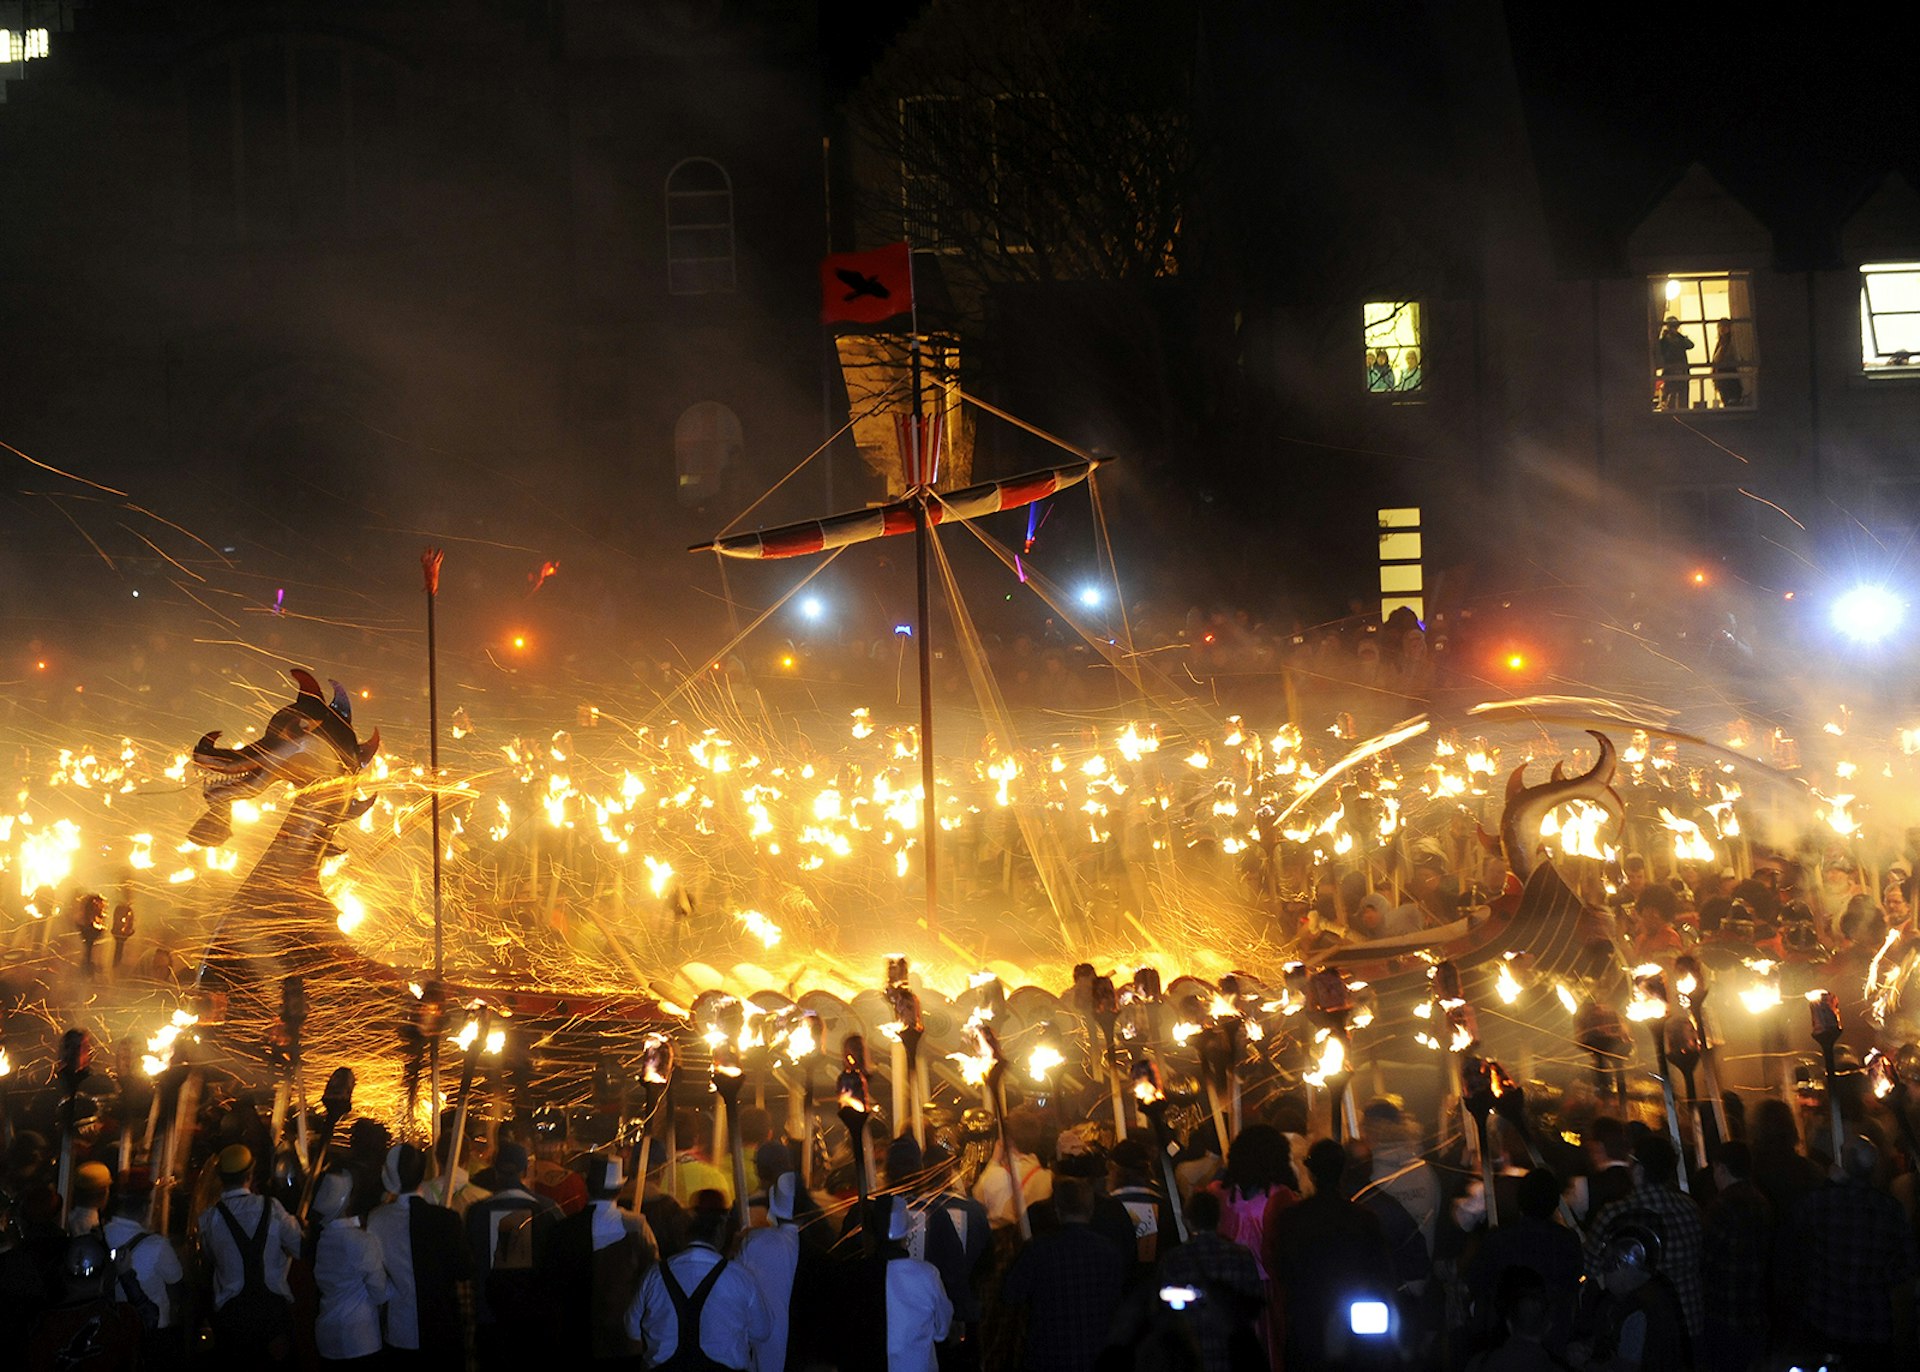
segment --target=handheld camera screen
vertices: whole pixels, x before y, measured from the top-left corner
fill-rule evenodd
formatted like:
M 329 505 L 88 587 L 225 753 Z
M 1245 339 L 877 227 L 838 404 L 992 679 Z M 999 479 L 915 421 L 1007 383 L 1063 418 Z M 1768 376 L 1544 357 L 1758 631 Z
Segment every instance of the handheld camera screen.
M 1387 1304 L 1377 1300 L 1353 1301 L 1349 1308 L 1350 1330 L 1356 1335 L 1376 1336 L 1387 1334 L 1389 1326 L 1389 1314 Z
M 1171 1285 L 1160 1288 L 1159 1294 L 1162 1301 L 1175 1311 L 1182 1311 L 1199 1300 L 1201 1296 L 1200 1291 L 1190 1286 L 1176 1286 Z

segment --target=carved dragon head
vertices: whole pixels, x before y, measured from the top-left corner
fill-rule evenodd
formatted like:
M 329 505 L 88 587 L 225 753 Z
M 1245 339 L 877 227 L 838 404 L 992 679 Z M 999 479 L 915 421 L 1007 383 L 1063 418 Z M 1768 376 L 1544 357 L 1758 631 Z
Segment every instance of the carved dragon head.
M 378 730 L 361 742 L 353 730 L 349 697 L 339 682 L 331 682 L 331 698 L 322 695 L 318 680 L 307 670 L 296 668 L 288 671 L 299 692 L 292 703 L 274 712 L 260 740 L 233 750 L 219 745 L 220 731 L 207 732 L 194 747 L 193 762 L 208 775 L 202 791 L 209 808 L 189 832 L 189 841 L 208 847 L 222 842 L 231 834 L 231 803 L 260 794 L 276 783 L 286 782 L 299 793 L 332 781 L 348 782 L 373 760 L 380 747 Z M 325 817 L 335 823 L 363 812 L 370 800 L 353 801 L 349 784 L 314 793 L 313 805 L 329 812 Z
M 1502 852 L 1512 873 L 1523 885 L 1537 864 L 1542 819 L 1553 809 L 1574 799 L 1584 799 L 1605 808 L 1617 829 L 1624 824 L 1624 805 L 1612 786 L 1617 766 L 1615 747 L 1607 736 L 1591 729 L 1587 731 L 1598 743 L 1598 759 L 1589 771 L 1576 777 L 1566 778 L 1562 764 L 1556 763 L 1547 782 L 1529 786 L 1524 783 L 1525 763 L 1510 773 L 1500 828 Z

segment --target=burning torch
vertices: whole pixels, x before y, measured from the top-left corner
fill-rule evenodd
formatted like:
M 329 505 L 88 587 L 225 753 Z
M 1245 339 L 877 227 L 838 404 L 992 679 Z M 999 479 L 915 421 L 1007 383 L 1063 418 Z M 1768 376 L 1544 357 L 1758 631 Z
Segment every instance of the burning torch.
M 1675 958 L 1675 988 L 1680 994 L 1682 1006 L 1690 1015 L 1697 1033 L 1709 1104 L 1715 1128 L 1715 1143 L 1728 1137 L 1724 1102 L 1718 1080 L 1716 1042 L 1705 1004 L 1712 985 L 1709 971 L 1691 954 Z
M 977 1015 L 970 1020 L 966 1031 L 974 1049 L 974 1056 L 985 1063 L 983 1089 L 987 1106 L 993 1112 L 997 1125 L 1003 1161 L 1009 1177 L 1017 1222 L 1023 1241 L 1032 1237 L 1031 1224 L 1007 1119 L 1004 1088 L 1006 1062 L 997 1036 L 989 1019 Z
M 318 1181 L 324 1171 L 338 1123 L 351 1110 L 356 1078 L 352 1068 L 341 1066 L 331 1073 L 321 1093 L 322 1135 L 317 1155 L 311 1162 L 296 1217 L 305 1223 Z
M 1462 1104 L 1475 1123 L 1478 1138 L 1483 1188 L 1489 1229 L 1497 1228 L 1499 1223 L 1493 1159 L 1490 1144 L 1490 1116 L 1503 1090 L 1513 1090 L 1513 1083 L 1496 1061 L 1476 1055 L 1467 1055 L 1462 1062 Z
M 1127 1137 L 1126 1114 L 1119 1072 L 1115 1059 L 1115 1033 L 1119 1012 L 1118 995 L 1111 976 L 1095 976 L 1090 985 L 1090 1013 L 1102 1036 L 1105 1055 L 1103 1061 L 1109 1084 L 1117 1140 Z
M 1188 1233 L 1182 1207 L 1177 1202 L 1178 1192 L 1173 1159 L 1177 1147 L 1167 1117 L 1169 1105 L 1156 1064 L 1146 1057 L 1135 1059 L 1131 1071 L 1133 1096 L 1141 1113 L 1148 1121 L 1154 1133 L 1165 1193 L 1173 1210 L 1180 1241 L 1187 1242 Z
M 870 1114 L 868 1065 L 864 1040 L 860 1035 L 847 1035 L 843 1042 L 842 1067 L 837 1084 L 838 1114 L 848 1133 L 859 1198 L 861 1226 L 870 1250 L 876 1241 L 868 1212 L 872 1177 L 872 1164 L 868 1126 Z
M 1805 998 L 1809 1006 L 1812 1038 L 1821 1047 L 1830 1115 L 1834 1167 L 1840 1166 L 1846 1139 L 1839 1097 L 1836 1088 L 1836 1065 L 1835 1050 L 1842 1031 L 1836 998 L 1828 990 L 1813 990 L 1806 993 Z
M 741 1231 L 745 1232 L 748 1222 L 746 1172 L 743 1141 L 738 1125 L 738 1102 L 744 1076 L 738 1055 L 731 1041 L 724 1041 L 713 1046 L 711 1064 L 711 1088 L 718 1097 L 725 1112 L 734 1184 L 736 1221 Z
M 1676 1159 L 1684 1159 L 1685 1153 L 1678 1126 L 1678 1111 L 1669 1064 L 1665 1023 L 1669 1015 L 1670 1001 L 1665 973 L 1658 964 L 1648 963 L 1634 968 L 1631 998 L 1626 1013 L 1629 1020 L 1648 1023 L 1656 1064 L 1656 1075 L 1661 1084 L 1668 1128 Z M 1682 1190 L 1691 1192 L 1687 1170 L 1683 1164 L 1678 1166 L 1678 1179 Z
M 1910 1102 L 1910 1080 L 1920 1069 L 1920 1050 L 1910 1044 L 1899 1050 L 1898 1058 L 1891 1057 L 1877 1048 L 1869 1049 L 1863 1064 L 1875 1099 L 1882 1101 L 1895 1117 L 1911 1159 L 1920 1160 L 1920 1140 L 1909 1114 Z
M 481 1052 L 497 1054 L 504 1048 L 505 1030 L 492 1027 L 493 1008 L 483 999 L 477 999 L 468 1004 L 469 1018 L 466 1025 L 452 1040 L 464 1055 L 454 1126 L 454 1140 L 448 1155 L 446 1200 L 451 1205 L 461 1155 L 464 1145 L 476 1070 Z
M 79 1086 L 90 1074 L 92 1046 L 90 1037 L 84 1029 L 71 1028 L 62 1035 L 55 1077 L 63 1091 L 60 1109 L 60 1140 L 58 1170 L 58 1183 L 61 1200 L 61 1223 L 64 1228 L 69 1214 L 75 1150 L 75 1106 Z
M 922 1106 L 924 1095 L 921 1083 L 919 1049 L 925 1030 L 920 999 L 910 986 L 908 960 L 900 954 L 888 958 L 885 995 L 893 1014 L 893 1105 L 896 1130 L 901 1121 L 909 1121 L 916 1143 L 924 1147 L 925 1129 Z
M 656 1125 L 655 1103 L 657 1094 L 665 1087 L 669 1098 L 675 1063 L 675 1047 L 671 1036 L 660 1032 L 649 1032 L 643 1040 L 641 1054 L 641 1080 L 643 1109 L 635 1162 L 636 1204 L 644 1198 L 652 1134 Z M 673 1150 L 670 1142 L 666 1153 L 671 1157 Z
M 1330 1090 L 1330 1134 L 1337 1141 L 1341 1140 L 1343 1123 L 1349 1137 L 1358 1134 L 1357 1116 L 1348 1091 L 1352 1068 L 1348 1021 L 1353 1005 L 1352 995 L 1344 974 L 1338 968 L 1325 968 L 1311 974 L 1307 983 L 1307 1001 L 1311 1017 L 1322 1025 L 1326 1035 L 1320 1074 Z

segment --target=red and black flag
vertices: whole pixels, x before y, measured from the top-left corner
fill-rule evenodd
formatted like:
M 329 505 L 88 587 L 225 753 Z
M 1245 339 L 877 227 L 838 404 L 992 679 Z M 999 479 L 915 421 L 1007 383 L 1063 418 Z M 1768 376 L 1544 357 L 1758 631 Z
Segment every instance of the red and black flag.
M 828 325 L 839 323 L 876 324 L 913 309 L 910 246 L 904 242 L 861 252 L 828 255 L 821 264 L 822 301 L 821 322 Z

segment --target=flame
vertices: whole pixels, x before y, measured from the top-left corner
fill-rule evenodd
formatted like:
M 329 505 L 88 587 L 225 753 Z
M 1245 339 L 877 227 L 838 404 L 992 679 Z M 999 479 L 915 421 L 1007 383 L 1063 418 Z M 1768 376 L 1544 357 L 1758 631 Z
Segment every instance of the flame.
M 1048 1079 L 1051 1072 L 1062 1065 L 1066 1059 L 1053 1045 L 1043 1043 L 1033 1048 L 1028 1059 L 1028 1072 L 1034 1082 L 1044 1084 Z
M 758 911 L 746 910 L 738 913 L 736 917 L 747 931 L 759 939 L 765 947 L 772 948 L 781 941 L 782 931 L 778 925 Z
M 1328 1035 L 1322 1046 L 1322 1052 L 1317 1066 L 1303 1075 L 1303 1081 L 1315 1086 L 1325 1086 L 1328 1077 L 1341 1074 L 1346 1069 L 1346 1054 L 1344 1041 L 1336 1036 Z
M 181 1034 L 197 1023 L 197 1016 L 183 1009 L 175 1009 L 169 1021 L 147 1040 L 146 1051 L 142 1059 L 142 1068 L 148 1076 L 158 1076 L 170 1067 L 176 1043 Z
M 1555 992 L 1560 1002 L 1569 1014 L 1578 1014 L 1578 1003 L 1572 991 L 1563 983 L 1556 982 L 1554 986 Z
M 1522 993 L 1523 988 L 1515 976 L 1510 962 L 1503 959 L 1500 965 L 1495 988 L 1502 1002 L 1508 1005 L 1514 1004 Z
M 1663 824 L 1674 833 L 1673 853 L 1677 860 L 1713 863 L 1716 859 L 1715 849 L 1705 837 L 1697 823 L 1677 816 L 1663 805 L 1658 811 Z

